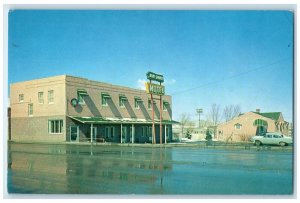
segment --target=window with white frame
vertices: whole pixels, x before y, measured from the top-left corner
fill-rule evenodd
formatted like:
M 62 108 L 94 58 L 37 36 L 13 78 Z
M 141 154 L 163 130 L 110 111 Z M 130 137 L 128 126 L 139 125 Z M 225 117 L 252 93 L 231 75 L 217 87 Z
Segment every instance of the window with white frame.
M 86 90 L 82 89 L 78 89 L 77 91 L 77 95 L 78 103 L 81 104 L 85 104 L 85 97 L 89 95 L 88 94 Z
M 101 100 L 102 106 L 108 106 L 108 99 L 110 99 L 111 98 L 109 94 L 107 93 L 101 93 Z
M 44 102 L 44 93 L 42 92 L 38 92 L 38 100 L 39 104 L 43 104 Z
M 163 110 L 166 111 L 167 111 L 167 110 L 169 103 L 165 101 L 163 101 Z
M 28 116 L 33 116 L 33 104 L 28 104 Z
M 50 104 L 54 103 L 54 90 L 49 90 L 48 93 L 48 103 Z
M 24 102 L 24 94 L 19 94 L 19 102 Z
M 51 134 L 60 134 L 62 133 L 63 125 L 63 120 L 48 120 L 48 133 Z
M 140 102 L 142 102 L 141 98 L 137 97 L 135 97 L 134 100 L 134 105 L 135 109 L 139 109 L 140 107 Z
M 125 107 L 125 103 L 127 100 L 126 96 L 124 95 L 119 95 L 119 106 L 121 107 Z

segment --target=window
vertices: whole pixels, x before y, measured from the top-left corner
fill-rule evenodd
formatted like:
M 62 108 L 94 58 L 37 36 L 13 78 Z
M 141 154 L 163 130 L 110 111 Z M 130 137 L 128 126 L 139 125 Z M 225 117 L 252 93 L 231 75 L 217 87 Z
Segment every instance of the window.
M 150 99 L 148 99 L 148 110 L 152 110 L 152 104 Z
M 43 92 L 38 92 L 38 100 L 39 104 L 43 104 L 44 103 L 44 99 Z
M 85 104 L 84 95 L 78 94 L 78 103 L 81 104 Z
M 138 109 L 140 108 L 139 103 L 143 101 L 138 97 L 135 97 L 134 102 L 134 106 L 137 110 Z
M 281 138 L 281 136 L 279 135 L 273 135 L 273 138 Z
M 63 121 L 64 120 L 49 120 L 48 123 L 48 133 L 51 134 L 60 134 L 62 133 Z
M 163 110 L 166 111 L 167 111 L 167 110 L 169 103 L 165 101 L 163 101 Z
M 124 95 L 119 95 L 119 106 L 121 107 L 125 107 L 125 103 L 127 100 L 126 96 Z
M 24 102 L 24 94 L 19 94 L 19 102 Z
M 28 104 L 28 116 L 33 116 L 33 104 Z
M 237 123 L 236 125 L 235 123 L 235 128 L 236 130 L 240 130 L 242 126 L 241 124 Z
M 77 91 L 77 95 L 78 103 L 81 104 L 85 104 L 85 96 L 88 96 L 87 91 L 83 89 L 78 89 Z
M 54 92 L 55 91 L 51 90 L 49 91 L 48 92 L 48 103 L 50 104 L 54 103 Z
M 110 99 L 110 95 L 107 93 L 103 93 L 102 92 L 101 97 L 102 106 L 108 106 L 108 104 L 107 100 Z

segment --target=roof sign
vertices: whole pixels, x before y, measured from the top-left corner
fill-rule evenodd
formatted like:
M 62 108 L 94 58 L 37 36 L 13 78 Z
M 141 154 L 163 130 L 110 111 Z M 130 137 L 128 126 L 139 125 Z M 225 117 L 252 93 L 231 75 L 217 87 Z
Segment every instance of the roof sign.
M 149 72 L 146 73 L 147 79 L 156 81 L 160 82 L 164 82 L 164 78 L 163 75 L 157 74 L 149 71 Z

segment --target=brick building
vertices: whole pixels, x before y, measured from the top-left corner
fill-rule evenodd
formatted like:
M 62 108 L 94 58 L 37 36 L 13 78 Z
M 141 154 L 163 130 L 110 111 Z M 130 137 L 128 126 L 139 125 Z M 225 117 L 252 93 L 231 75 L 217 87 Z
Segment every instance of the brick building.
M 156 143 L 159 143 L 159 119 L 160 115 L 159 106 L 159 101 L 155 100 L 153 108 L 149 95 L 144 91 L 90 80 L 82 78 L 65 75 L 52 77 L 28 81 L 11 84 L 10 88 L 11 114 L 11 140 L 16 141 L 74 142 L 91 141 L 101 141 L 123 143 L 139 143 L 152 142 L 152 112 L 154 110 Z M 171 110 L 172 103 L 171 96 L 165 95 L 162 96 L 163 104 L 162 119 L 163 117 L 163 142 L 172 140 L 172 108 Z M 157 99 L 158 95 L 153 97 Z
M 288 136 L 289 128 L 289 123 L 285 121 L 283 117 L 281 112 L 271 112 L 261 113 L 258 108 L 256 112 L 248 112 L 240 115 L 229 121 L 219 124 L 217 127 L 215 138 L 219 140 L 228 141 L 228 140 L 233 141 L 247 141 L 250 137 L 260 133 L 269 132 L 280 132 Z

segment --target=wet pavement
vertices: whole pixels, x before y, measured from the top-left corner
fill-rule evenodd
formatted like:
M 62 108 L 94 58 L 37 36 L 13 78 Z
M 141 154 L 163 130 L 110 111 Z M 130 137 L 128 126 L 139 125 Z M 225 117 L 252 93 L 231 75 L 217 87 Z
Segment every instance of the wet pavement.
M 262 195 L 287 195 L 293 193 L 293 151 L 281 150 L 256 150 L 211 148 L 187 147 L 151 147 L 109 146 L 101 145 L 93 146 L 89 145 L 51 144 L 32 144 L 8 143 L 8 162 L 7 187 L 9 193 L 42 194 L 138 194 L 149 195 L 155 194 L 184 195 Z

